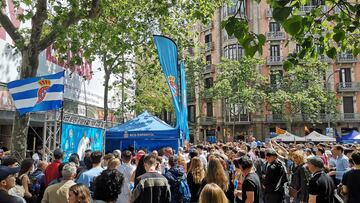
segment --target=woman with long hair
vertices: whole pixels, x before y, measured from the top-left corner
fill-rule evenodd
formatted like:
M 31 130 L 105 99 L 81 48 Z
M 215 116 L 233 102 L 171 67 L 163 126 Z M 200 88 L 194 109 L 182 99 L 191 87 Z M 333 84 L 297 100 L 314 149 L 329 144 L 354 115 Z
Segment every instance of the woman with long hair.
M 130 184 L 133 183 L 134 185 L 134 189 L 138 183 L 137 178 L 138 177 L 142 175 L 147 172 L 146 171 L 144 165 L 144 157 L 146 156 L 141 156 L 141 157 L 138 162 L 136 168 L 136 169 L 133 173 L 130 179 Z
M 206 172 L 206 174 L 202 182 L 202 187 L 209 183 L 214 183 L 218 185 L 224 192 L 230 203 L 234 201 L 234 196 L 233 191 L 234 193 L 233 186 L 232 188 L 231 186 L 231 182 L 229 181 L 229 177 L 227 176 L 221 163 L 219 159 L 214 157 L 210 158 L 209 159 L 208 168 Z M 229 190 L 230 186 L 232 189 L 233 190 Z
M 199 202 L 200 203 L 228 203 L 228 200 L 225 195 L 224 192 L 217 184 L 213 183 L 208 183 L 210 184 L 206 184 L 202 191 L 200 195 Z
M 75 185 L 74 185 L 69 188 L 69 192 L 68 203 L 90 203 L 91 201 L 91 197 L 89 189 L 84 185 L 82 184 L 77 184 Z
M 198 201 L 201 189 L 201 184 L 205 176 L 205 171 L 202 163 L 199 157 L 195 157 L 191 159 L 191 163 L 187 174 L 187 181 L 191 194 L 191 202 L 196 202 Z
M 25 192 L 24 195 L 25 200 L 29 203 L 32 202 L 32 197 L 33 197 L 31 189 L 31 182 L 29 176 L 29 175 L 32 171 L 34 167 L 34 160 L 32 159 L 25 159 L 21 162 L 20 169 L 17 180 L 16 181 L 17 184 L 23 186 Z

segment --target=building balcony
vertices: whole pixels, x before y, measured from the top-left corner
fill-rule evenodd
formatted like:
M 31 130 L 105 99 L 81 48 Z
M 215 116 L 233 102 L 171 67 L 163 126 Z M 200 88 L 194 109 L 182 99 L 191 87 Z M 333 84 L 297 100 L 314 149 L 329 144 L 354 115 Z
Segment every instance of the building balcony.
M 215 125 L 216 123 L 216 118 L 214 117 L 200 117 L 200 125 Z
M 343 114 L 339 114 L 338 120 L 340 121 L 349 122 L 360 122 L 360 114 L 356 113 L 341 113 Z
M 267 122 L 272 123 L 280 123 L 278 122 L 282 123 L 285 122 L 284 115 L 282 114 L 269 114 L 271 115 L 267 115 Z
M 337 63 L 355 63 L 357 62 L 357 58 L 355 57 L 350 53 L 341 53 L 343 54 L 339 54 L 337 58 Z
M 208 52 L 213 50 L 213 43 L 212 42 L 208 42 L 206 43 L 205 44 L 205 51 Z
M 212 64 L 208 64 L 207 66 L 206 64 L 203 74 L 206 74 L 213 73 L 215 70 L 214 66 Z
M 266 35 L 266 39 L 269 40 L 284 40 L 286 39 L 285 34 L 285 32 L 277 31 L 275 32 L 267 32 Z
M 224 119 L 224 122 L 227 124 L 250 124 L 251 121 L 250 114 L 245 114 L 231 115 L 227 114 Z
M 326 63 L 331 63 L 332 61 L 332 59 L 327 56 L 323 55 L 320 55 L 319 58 L 320 61 Z
M 272 16 L 272 9 L 270 8 L 266 10 L 266 17 L 271 18 Z
M 213 28 L 213 24 L 214 23 L 210 22 L 206 25 L 202 25 L 201 29 L 202 27 L 202 29 L 200 30 L 205 31 L 212 29 Z
M 301 6 L 300 9 L 300 15 L 304 15 L 308 14 L 313 10 L 319 7 L 321 8 L 321 13 L 325 13 L 328 12 L 329 8 L 327 6 L 323 5 L 304 5 L 306 6 Z
M 339 92 L 353 92 L 360 91 L 360 82 L 341 82 L 336 85 L 338 93 Z
M 283 57 L 281 56 L 271 56 L 267 58 L 267 65 L 274 65 L 278 66 L 283 64 Z

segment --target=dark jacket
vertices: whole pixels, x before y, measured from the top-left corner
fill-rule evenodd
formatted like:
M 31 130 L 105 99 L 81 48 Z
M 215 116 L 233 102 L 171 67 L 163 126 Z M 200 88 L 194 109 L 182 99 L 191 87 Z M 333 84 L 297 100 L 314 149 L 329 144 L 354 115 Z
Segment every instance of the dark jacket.
M 170 186 L 171 196 L 171 203 L 181 203 L 182 201 L 182 196 L 180 193 L 180 180 L 186 179 L 186 176 L 184 170 L 180 167 L 173 167 L 175 168 L 170 168 L 170 169 L 166 171 L 164 175 L 166 179 L 167 179 Z
M 265 190 L 264 188 L 265 193 L 279 192 L 283 193 L 284 191 L 284 185 L 287 181 L 287 178 L 285 168 L 283 164 L 283 163 L 276 159 L 273 163 L 267 165 L 265 176 L 263 183 Z
M 199 196 L 201 191 L 201 182 L 198 184 L 195 183 L 193 179 L 193 177 L 191 173 L 188 173 L 187 177 L 187 181 L 191 194 L 191 202 L 197 202 L 199 200 Z
M 293 168 L 291 177 L 290 186 L 291 187 L 296 190 L 299 190 L 297 199 L 300 201 L 308 202 L 308 182 L 309 180 L 306 178 L 309 177 L 305 174 L 309 173 L 305 170 L 308 170 L 304 167 L 304 163 Z

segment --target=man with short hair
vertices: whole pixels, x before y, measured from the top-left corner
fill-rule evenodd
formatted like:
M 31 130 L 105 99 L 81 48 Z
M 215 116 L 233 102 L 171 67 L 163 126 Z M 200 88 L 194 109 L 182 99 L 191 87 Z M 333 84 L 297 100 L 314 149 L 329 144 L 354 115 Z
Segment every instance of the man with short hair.
M 67 202 L 69 195 L 69 188 L 74 185 L 75 185 L 74 179 L 76 176 L 76 171 L 77 169 L 75 163 L 71 162 L 66 164 L 65 164 L 61 172 L 63 178 L 61 182 L 59 183 L 54 184 L 47 187 L 44 193 L 43 199 L 42 199 L 41 203 L 62 203 Z
M 59 178 L 60 174 L 58 169 L 60 165 L 64 158 L 64 153 L 62 149 L 59 148 L 54 150 L 53 155 L 55 159 L 51 164 L 49 164 L 45 170 L 44 175 L 45 173 L 45 186 L 46 188 L 49 184 L 49 183 L 58 178 Z
M 284 197 L 284 185 L 287 181 L 286 172 L 285 167 L 282 162 L 278 160 L 278 156 L 275 150 L 269 148 L 266 152 L 266 159 L 267 163 L 265 175 L 263 182 L 264 190 L 264 202 L 271 203 L 278 203 L 283 201 Z
M 171 200 L 170 186 L 169 185 L 167 179 L 156 171 L 156 157 L 152 155 L 147 155 L 144 159 L 144 165 L 146 173 L 142 175 L 137 178 L 138 182 L 139 182 L 133 192 L 131 198 L 131 203 L 140 203 L 144 202 L 151 203 L 169 203 Z
M 244 156 L 239 159 L 238 163 L 241 171 L 244 178 L 242 185 L 242 190 L 240 191 L 235 188 L 235 195 L 237 196 L 241 196 L 244 203 L 259 203 L 260 201 L 261 185 L 260 180 L 258 176 L 255 172 L 255 170 L 253 166 L 253 162 L 250 157 Z
M 343 175 L 349 168 L 349 161 L 348 157 L 344 155 L 344 148 L 340 145 L 337 145 L 332 148 L 333 154 L 336 158 L 336 171 L 332 171 L 327 174 L 330 176 L 336 175 L 335 176 L 335 181 L 336 179 L 335 185 L 337 185 L 341 182 Z
M 307 165 L 308 169 L 313 175 L 309 182 L 309 198 L 308 203 L 333 203 L 334 193 L 335 186 L 330 176 L 323 172 L 323 166 L 324 168 L 323 160 L 319 157 L 314 156 L 316 157 L 312 157 L 307 160 Z
M 79 183 L 83 184 L 92 190 L 92 184 L 94 180 L 93 179 L 98 176 L 99 176 L 102 171 L 105 170 L 101 167 L 102 157 L 102 153 L 99 151 L 94 151 L 93 153 L 92 151 L 90 158 L 91 158 L 92 168 L 89 170 L 82 173 L 79 177 L 77 181 L 77 183 Z
M 123 174 L 124 180 L 122 186 L 121 192 L 117 200 L 117 203 L 120 203 L 129 202 L 131 196 L 131 192 L 129 188 L 130 180 L 131 176 L 135 170 L 135 166 L 131 165 L 131 161 L 132 155 L 131 151 L 127 150 L 125 150 L 122 154 L 121 152 L 122 160 L 123 164 L 119 166 L 118 171 Z
M 2 166 L 4 165 L 0 166 L 0 203 L 23 203 L 24 201 L 19 197 L 13 196 L 8 194 L 8 192 L 11 188 L 15 187 L 16 181 L 15 174 L 19 172 L 19 168 L 11 168 L 7 166 Z

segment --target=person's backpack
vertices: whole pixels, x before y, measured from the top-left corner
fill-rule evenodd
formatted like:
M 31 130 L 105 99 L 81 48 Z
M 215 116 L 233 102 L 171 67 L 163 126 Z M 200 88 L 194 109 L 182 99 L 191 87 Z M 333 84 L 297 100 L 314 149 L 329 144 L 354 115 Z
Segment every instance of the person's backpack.
M 191 199 L 191 194 L 186 178 L 182 178 L 182 180 L 180 180 L 180 185 L 179 190 L 182 197 L 183 203 L 190 203 Z
M 181 202 L 182 199 L 182 203 L 190 203 L 191 199 L 191 193 L 189 187 L 187 183 L 186 177 L 183 175 L 185 174 L 176 170 L 170 169 L 165 173 L 165 176 L 168 180 L 172 190 L 172 200 L 181 200 L 175 202 Z

